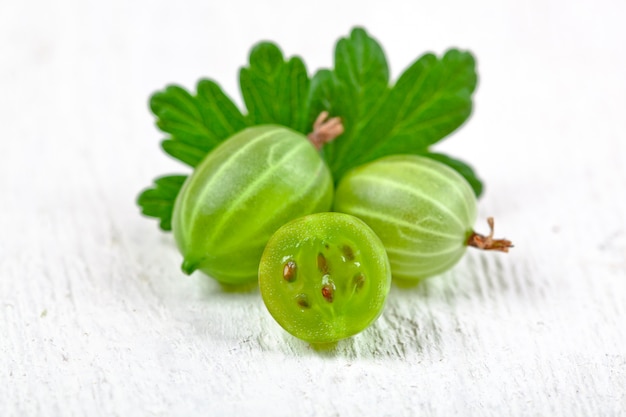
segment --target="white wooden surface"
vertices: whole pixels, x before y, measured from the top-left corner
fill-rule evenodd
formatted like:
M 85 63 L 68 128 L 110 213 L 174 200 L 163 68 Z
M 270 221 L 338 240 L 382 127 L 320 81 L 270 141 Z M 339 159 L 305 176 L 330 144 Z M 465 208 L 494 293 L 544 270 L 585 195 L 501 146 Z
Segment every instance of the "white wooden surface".
M 626 46 L 626 6 L 619 0 L 532 1 L 344 2 L 149 1 L 5 0 L 0 6 L 0 416 L 436 416 L 625 416 L 626 412 Z M 329 352 L 317 352 L 283 332 L 266 312 L 258 293 L 230 294 L 200 275 L 182 276 L 172 237 L 157 230 L 155 222 L 141 217 L 133 200 L 159 174 L 188 171 L 159 151 L 160 138 L 146 105 L 149 93 L 173 81 L 191 88 L 200 76 L 216 78 L 237 100 L 236 71 L 246 61 L 249 46 L 262 38 L 277 41 L 287 54 L 301 53 L 311 69 L 329 65 L 334 41 L 356 24 L 364 25 L 385 46 L 394 76 L 420 53 L 456 46 L 471 49 L 478 57 L 480 80 L 473 119 L 438 149 L 472 162 L 486 182 L 488 191 L 480 202 L 480 217 L 496 216 L 496 233 L 514 240 L 516 248 L 508 255 L 471 252 L 451 271 L 409 291 L 393 287 L 385 312 L 373 327 Z

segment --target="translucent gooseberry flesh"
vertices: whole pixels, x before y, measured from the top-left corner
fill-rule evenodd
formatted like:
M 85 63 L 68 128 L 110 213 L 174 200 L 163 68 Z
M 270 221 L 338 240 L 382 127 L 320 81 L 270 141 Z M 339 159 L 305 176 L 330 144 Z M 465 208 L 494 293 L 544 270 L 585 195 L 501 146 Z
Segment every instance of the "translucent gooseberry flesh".
M 261 259 L 259 271 L 259 281 L 262 298 L 271 315 L 283 328 L 294 336 L 314 344 L 331 343 L 357 334 L 373 323 L 381 314 L 390 288 L 391 274 L 388 259 L 381 241 L 365 223 L 355 217 L 340 213 L 318 213 L 294 220 L 281 227 L 270 239 Z

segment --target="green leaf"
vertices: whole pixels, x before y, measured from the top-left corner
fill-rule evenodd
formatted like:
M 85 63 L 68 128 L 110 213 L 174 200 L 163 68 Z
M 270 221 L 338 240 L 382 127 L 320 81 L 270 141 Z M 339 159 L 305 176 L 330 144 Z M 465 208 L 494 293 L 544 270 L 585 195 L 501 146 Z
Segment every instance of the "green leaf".
M 157 178 L 154 182 L 155 185 L 151 188 L 143 190 L 138 197 L 137 202 L 141 209 L 142 213 L 147 216 L 160 219 L 160 228 L 165 231 L 171 230 L 171 221 L 173 208 L 175 200 L 187 176 L 183 175 L 170 175 Z
M 169 86 L 153 95 L 150 100 L 150 108 L 157 118 L 157 126 L 163 131 L 171 135 L 161 143 L 164 151 L 173 157 L 189 165 L 194 167 L 216 146 L 230 136 L 246 127 L 246 120 L 239 110 L 214 81 L 204 79 L 198 82 L 195 96 L 181 87 L 173 85 Z
M 363 137 L 368 136 L 367 123 L 379 111 L 389 91 L 389 71 L 384 52 L 376 40 L 370 37 L 363 28 L 355 28 L 348 38 L 343 38 L 338 41 L 335 50 L 335 67 L 333 71 L 319 71 L 313 79 L 311 90 L 311 111 L 309 117 L 310 125 L 321 111 L 326 110 L 333 116 L 340 116 L 344 125 L 344 134 L 334 141 L 325 145 L 324 154 L 333 172 L 345 172 L 349 167 L 344 163 L 349 154 L 362 152 Z
M 360 153 L 357 158 L 352 158 L 353 163 L 362 163 L 390 154 L 420 152 L 449 135 L 468 119 L 472 110 L 472 94 L 476 86 L 477 79 L 474 58 L 470 53 L 451 49 L 440 59 L 432 54 L 427 54 L 421 57 L 402 74 L 393 88 L 380 112 L 369 122 L 369 128 L 376 131 L 383 139 L 364 137 L 365 152 Z
M 269 124 L 279 124 L 307 134 L 310 130 L 308 124 L 308 101 L 310 80 L 304 63 L 299 57 L 293 57 L 286 62 L 281 51 L 275 44 L 268 42 L 263 42 L 256 45 L 251 51 L 249 61 L 249 67 L 241 68 L 239 78 L 242 95 L 248 111 L 247 119 L 250 125 Z
M 452 49 L 439 58 L 432 54 L 425 54 L 407 68 L 393 87 L 389 87 L 389 71 L 384 53 L 380 45 L 361 28 L 355 28 L 349 38 L 340 39 L 336 46 L 334 71 L 322 70 L 315 75 L 311 84 L 310 123 L 324 109 L 332 115 L 341 117 L 345 128 L 344 134 L 324 147 L 324 155 L 337 181 L 351 168 L 386 155 L 402 153 L 425 153 L 431 145 L 450 134 L 468 119 L 472 110 L 472 95 L 477 83 L 474 58 L 470 53 Z
M 467 180 L 474 192 L 477 198 L 481 196 L 483 191 L 483 182 L 480 180 L 471 166 L 464 162 L 453 158 L 445 154 L 426 152 L 422 154 L 422 155 L 443 163 L 451 167 Z

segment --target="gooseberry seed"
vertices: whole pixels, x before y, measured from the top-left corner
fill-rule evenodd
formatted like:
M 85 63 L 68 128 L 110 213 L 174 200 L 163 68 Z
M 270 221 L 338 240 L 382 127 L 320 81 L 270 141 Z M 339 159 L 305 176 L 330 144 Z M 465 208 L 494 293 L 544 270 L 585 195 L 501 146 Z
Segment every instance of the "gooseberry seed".
M 327 302 L 332 303 L 334 294 L 334 289 L 333 285 L 329 284 L 327 284 L 322 287 L 322 295 L 326 300 Z
M 296 297 L 296 301 L 299 306 L 303 308 L 309 308 L 310 306 L 309 302 L 308 301 L 308 296 L 307 298 L 306 294 L 298 294 Z
M 286 281 L 291 282 L 295 281 L 296 277 L 297 270 L 297 266 L 295 262 L 293 261 L 289 261 L 284 265 L 283 272 L 283 277 Z
M 353 282 L 355 289 L 357 292 L 361 290 L 363 287 L 365 283 L 365 276 L 361 273 L 357 273 L 353 278 Z
M 322 253 L 318 253 L 317 258 L 317 265 L 318 269 L 321 273 L 325 275 L 329 273 L 329 271 L 328 264 L 326 259 Z
M 345 244 L 342 248 L 342 251 L 347 261 L 353 261 L 354 259 L 354 254 L 353 250 L 350 246 L 346 245 Z

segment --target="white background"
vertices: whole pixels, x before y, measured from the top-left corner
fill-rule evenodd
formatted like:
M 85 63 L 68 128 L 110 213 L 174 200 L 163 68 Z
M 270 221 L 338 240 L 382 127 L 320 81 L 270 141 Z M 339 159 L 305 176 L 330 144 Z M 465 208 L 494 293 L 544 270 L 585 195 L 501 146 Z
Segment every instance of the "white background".
M 620 0 L 575 1 L 315 1 L 154 1 L 4 0 L 0 5 L 0 406 L 1 416 L 371 416 L 449 415 L 468 416 L 626 416 L 626 78 L 626 8 Z M 202 275 L 182 276 L 179 257 L 170 235 L 159 232 L 154 220 L 141 217 L 134 199 L 157 175 L 189 171 L 159 150 L 161 138 L 147 107 L 148 95 L 172 82 L 191 88 L 201 76 L 215 79 L 240 103 L 237 74 L 253 44 L 265 38 L 277 42 L 287 55 L 302 55 L 311 71 L 331 64 L 334 42 L 356 25 L 363 25 L 385 48 L 394 77 L 426 50 L 440 54 L 452 45 L 474 51 L 480 79 L 471 120 L 437 148 L 472 163 L 487 185 L 476 228 L 486 232 L 485 217 L 496 217 L 496 234 L 512 239 L 516 246 L 509 255 L 469 252 L 454 269 L 411 290 L 393 288 L 385 312 L 372 328 L 326 352 L 317 352 L 284 332 L 267 313 L 257 292 L 230 294 Z

